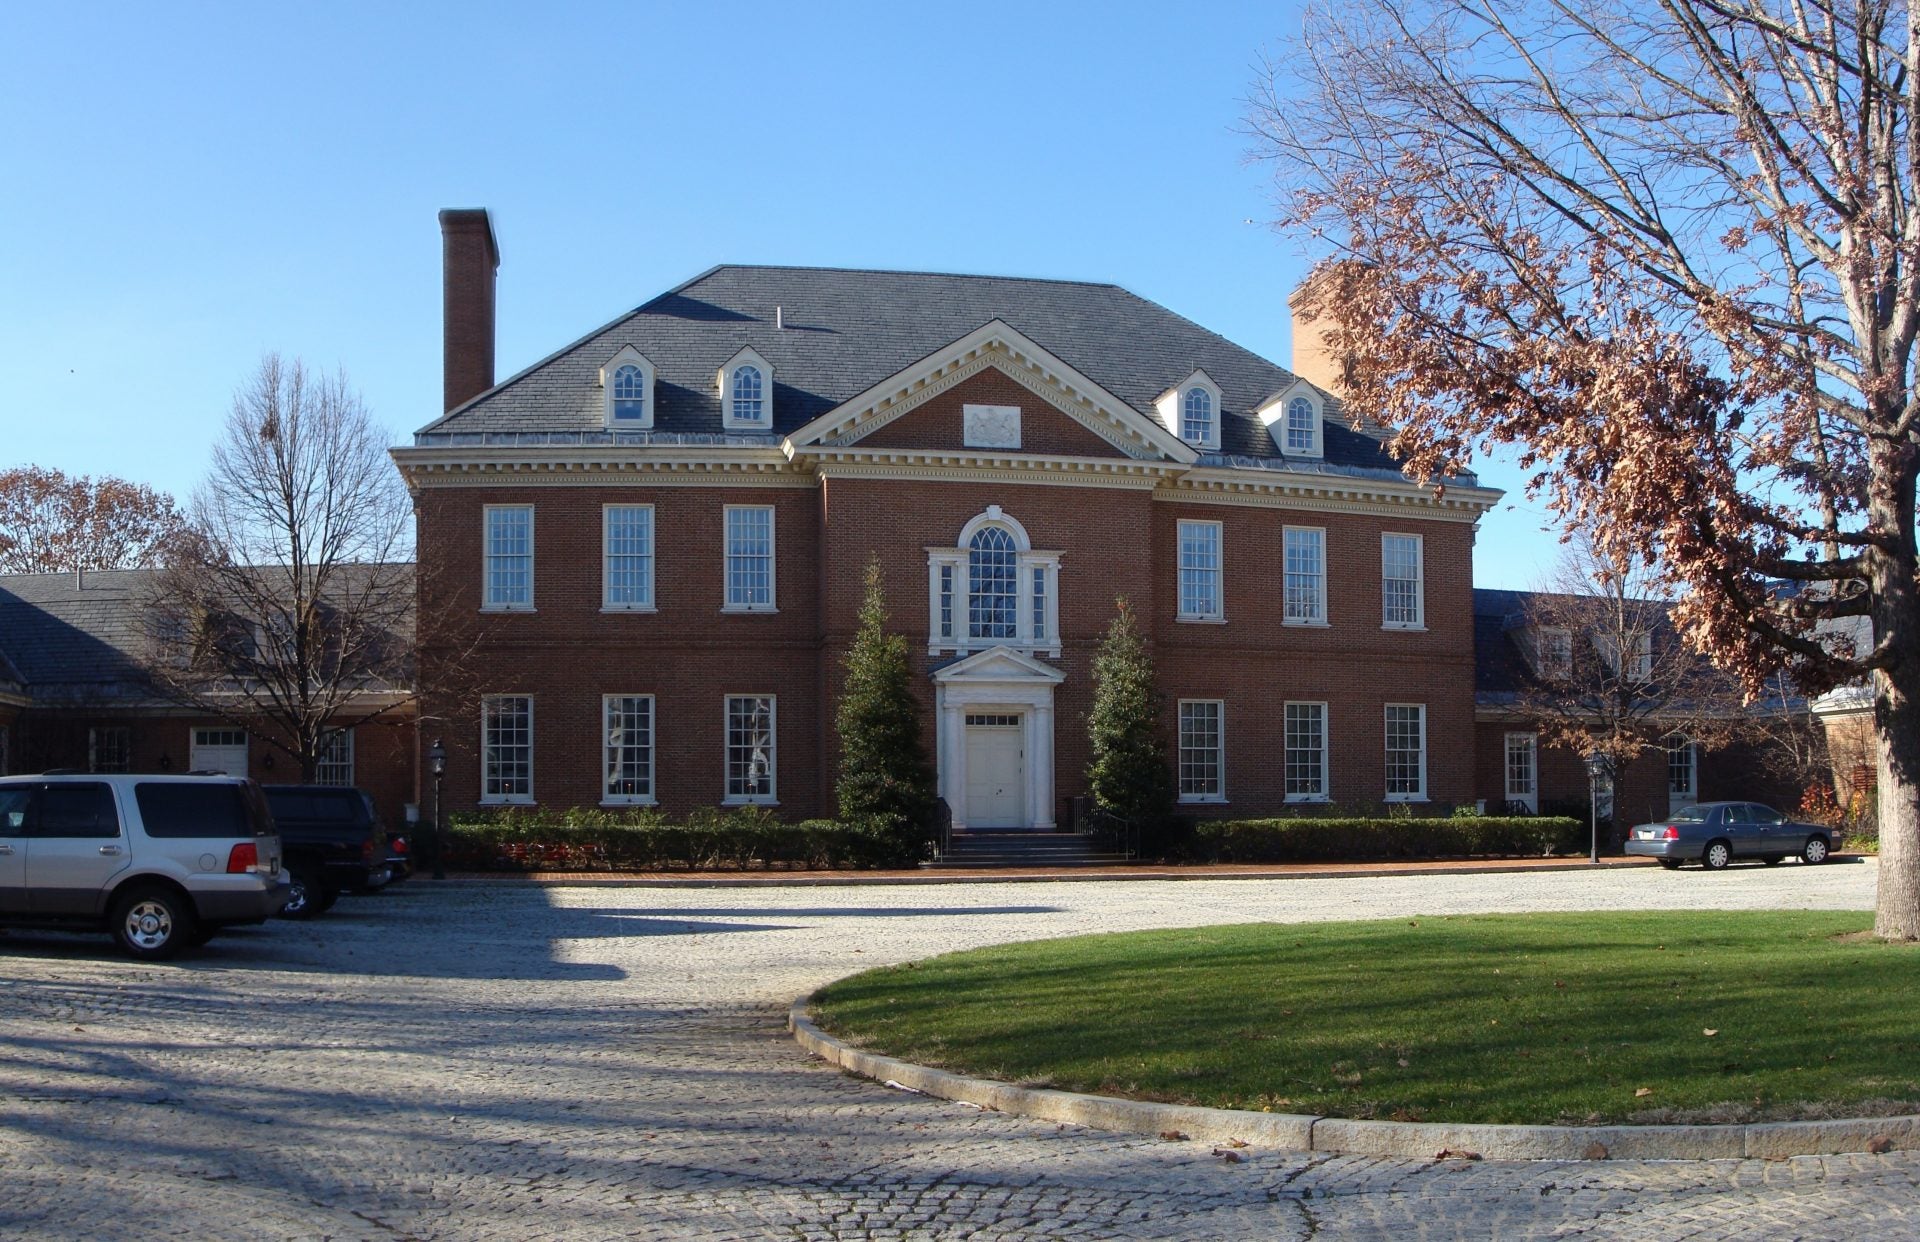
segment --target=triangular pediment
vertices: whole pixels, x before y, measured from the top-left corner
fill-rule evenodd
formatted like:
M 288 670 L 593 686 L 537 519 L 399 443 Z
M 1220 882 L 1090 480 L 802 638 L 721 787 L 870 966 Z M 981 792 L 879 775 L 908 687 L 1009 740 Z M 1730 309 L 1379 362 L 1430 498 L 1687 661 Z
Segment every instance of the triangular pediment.
M 787 451 L 797 456 L 812 447 L 847 447 L 991 366 L 1003 372 L 1131 458 L 1193 464 L 1198 455 L 1154 419 L 1133 408 L 1005 322 L 995 319 L 883 380 L 798 429 L 787 438 Z
M 996 646 L 968 656 L 936 671 L 933 675 L 935 681 L 944 685 L 1019 682 L 1041 682 L 1057 685 L 1065 679 L 1065 672 L 1007 646 Z

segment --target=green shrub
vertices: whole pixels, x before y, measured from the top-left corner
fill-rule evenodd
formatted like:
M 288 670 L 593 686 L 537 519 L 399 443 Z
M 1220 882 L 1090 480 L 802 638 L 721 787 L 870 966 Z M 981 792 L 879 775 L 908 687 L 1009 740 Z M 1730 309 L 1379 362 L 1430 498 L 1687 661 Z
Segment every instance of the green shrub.
M 676 822 L 650 808 L 617 809 L 575 808 L 560 810 L 514 808 L 452 815 L 447 836 L 447 866 L 464 871 L 510 871 L 739 870 L 777 867 L 819 869 L 915 866 L 922 856 L 924 835 L 918 828 L 874 818 L 853 821 L 814 820 L 785 824 L 763 807 L 724 809 L 707 808 Z
M 1585 852 L 1587 827 L 1572 819 L 1559 817 L 1457 817 L 1445 819 L 1316 818 L 1200 821 L 1195 827 L 1195 853 L 1208 861 L 1251 863 L 1385 860 L 1485 856 L 1539 856 Z

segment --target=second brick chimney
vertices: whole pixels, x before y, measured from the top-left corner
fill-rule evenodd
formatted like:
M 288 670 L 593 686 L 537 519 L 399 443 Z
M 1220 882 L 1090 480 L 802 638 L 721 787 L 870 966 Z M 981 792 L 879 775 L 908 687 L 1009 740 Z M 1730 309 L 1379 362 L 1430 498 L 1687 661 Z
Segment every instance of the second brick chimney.
M 1299 302 L 1311 283 L 1311 279 L 1295 289 L 1288 299 L 1292 341 L 1290 371 L 1334 396 L 1345 396 L 1346 358 L 1335 353 L 1327 344 L 1328 322 L 1324 317 L 1311 323 L 1303 322 L 1298 314 Z
M 495 291 L 499 254 L 488 212 L 484 209 L 445 209 L 438 214 L 443 238 L 443 387 L 445 410 L 449 411 L 494 386 L 495 335 Z

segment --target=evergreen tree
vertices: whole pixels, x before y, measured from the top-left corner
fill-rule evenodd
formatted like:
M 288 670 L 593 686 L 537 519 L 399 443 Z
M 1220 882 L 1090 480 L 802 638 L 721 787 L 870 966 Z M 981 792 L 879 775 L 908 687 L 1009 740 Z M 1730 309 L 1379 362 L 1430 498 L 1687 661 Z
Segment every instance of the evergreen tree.
M 1092 757 L 1087 771 L 1088 789 L 1097 805 L 1145 830 L 1156 829 L 1170 819 L 1173 802 L 1171 774 L 1159 725 L 1160 695 L 1155 683 L 1152 662 L 1127 599 L 1123 597 L 1116 601 L 1118 611 L 1093 660 L 1094 702 L 1088 718 Z
M 841 750 L 836 792 L 842 819 L 876 818 L 903 832 L 919 834 L 930 829 L 935 796 L 933 774 L 922 746 L 919 709 L 912 693 L 906 639 L 887 632 L 882 573 L 877 557 L 868 562 L 859 630 L 845 660 L 846 679 L 835 719 Z

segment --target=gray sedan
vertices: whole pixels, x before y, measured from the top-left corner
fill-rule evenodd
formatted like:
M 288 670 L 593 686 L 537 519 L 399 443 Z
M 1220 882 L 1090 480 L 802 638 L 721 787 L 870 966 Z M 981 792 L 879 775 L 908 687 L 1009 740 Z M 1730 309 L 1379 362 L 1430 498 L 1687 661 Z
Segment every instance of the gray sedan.
M 1665 819 L 1632 827 L 1625 844 L 1626 854 L 1655 857 L 1667 869 L 1677 868 L 1685 861 L 1698 859 L 1706 869 L 1722 869 L 1735 858 L 1754 857 L 1774 866 L 1791 854 L 1810 864 L 1824 863 L 1840 842 L 1840 830 L 1824 825 L 1795 821 L 1764 805 L 1743 802 L 1713 802 L 1682 808 Z

